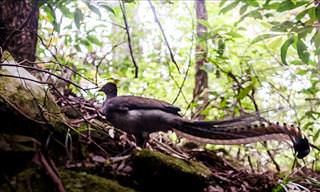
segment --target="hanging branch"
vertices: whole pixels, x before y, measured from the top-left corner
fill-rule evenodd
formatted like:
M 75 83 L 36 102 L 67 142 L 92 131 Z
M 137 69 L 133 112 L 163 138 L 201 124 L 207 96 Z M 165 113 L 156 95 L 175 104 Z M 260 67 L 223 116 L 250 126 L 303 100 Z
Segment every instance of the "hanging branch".
M 176 102 L 181 93 L 183 94 L 181 95 L 184 95 L 182 91 L 182 87 L 183 88 L 188 75 L 191 64 L 191 56 L 193 48 L 194 38 L 194 21 L 191 15 L 192 24 L 192 30 L 191 45 L 189 50 L 189 54 L 188 65 L 187 70 L 185 74 L 182 82 L 180 88 L 179 86 L 179 90 L 175 98 L 172 103 L 173 105 Z M 190 10 L 187 6 L 187 9 L 189 10 L 190 16 L 191 14 L 192 15 Z
M 33 70 L 40 72 L 43 72 L 53 76 L 70 84 L 71 84 L 76 87 L 84 91 L 86 91 L 86 89 L 84 89 L 80 86 L 73 82 L 60 76 L 53 73 L 49 71 L 41 69 L 35 67 L 27 66 L 16 64 L 5 63 L 1 63 L 0 66 L 4 66 L 15 67 L 23 68 Z M 35 82 L 43 84 L 47 84 L 45 82 L 37 81 L 33 81 Z M 7 75 L 1 74 L 0 75 L 1 76 L 5 76 Z M 32 81 L 32 80 L 27 78 L 27 79 L 24 80 L 28 80 Z M 23 79 L 25 78 L 19 77 L 17 77 Z M 13 77 L 15 76 L 10 76 Z
M 180 73 L 180 70 L 178 65 L 176 61 L 175 60 L 173 53 L 166 36 L 162 26 L 158 18 L 156 13 L 155 8 L 151 2 L 152 1 L 148 0 L 149 3 L 154 16 L 154 18 L 160 29 L 164 39 L 167 47 L 169 51 L 170 55 L 172 61 L 176 67 L 179 73 Z
M 120 0 L 120 6 L 123 17 L 124 22 L 125 26 L 125 28 L 127 35 L 128 45 L 131 58 L 135 68 L 135 78 L 139 77 L 138 76 L 138 72 L 139 68 L 137 64 L 133 55 L 133 51 L 132 47 L 131 38 L 129 30 L 129 28 L 126 15 L 125 6 L 122 0 Z
M 72 68 L 64 64 L 62 64 L 62 63 L 52 51 L 49 47 L 50 46 L 46 45 L 43 39 L 40 35 L 37 34 L 38 39 L 39 39 L 41 44 L 43 45 L 53 58 L 56 61 L 51 61 L 47 63 L 51 63 L 58 65 L 62 68 L 66 68 L 71 71 L 75 74 L 84 79 L 88 81 L 93 84 L 94 84 L 96 83 L 92 81 L 88 78 L 78 72 Z M 42 63 L 46 63 L 47 62 L 40 62 Z M 27 60 L 26 62 L 28 62 Z

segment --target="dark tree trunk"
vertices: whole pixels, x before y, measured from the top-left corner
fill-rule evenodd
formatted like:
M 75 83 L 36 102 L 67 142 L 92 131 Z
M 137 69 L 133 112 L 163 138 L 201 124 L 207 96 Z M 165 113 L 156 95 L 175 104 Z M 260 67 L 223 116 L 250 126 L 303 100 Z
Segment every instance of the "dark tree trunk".
M 32 0 L 2 0 L 0 3 L 0 47 L 4 50 L 8 50 L 18 63 L 23 60 L 29 60 L 30 62 L 34 62 L 36 58 L 35 57 L 37 40 L 38 18 L 39 15 L 38 0 L 30 1 Z M 28 65 L 33 65 L 28 62 L 24 62 L 23 64 Z
M 204 36 L 205 36 L 208 30 L 206 26 L 202 25 L 200 21 L 207 21 L 208 17 L 207 15 L 207 11 L 205 5 L 205 0 L 195 0 L 195 4 L 197 21 L 197 37 L 196 48 L 195 59 L 196 63 L 195 68 L 195 86 L 193 92 L 193 98 L 194 102 L 197 102 L 202 103 L 196 108 L 196 112 L 192 114 L 192 117 L 198 119 L 204 119 L 204 115 L 199 114 L 203 111 L 208 102 L 208 95 L 207 91 L 208 85 L 208 76 L 207 72 L 203 69 L 203 65 L 204 65 L 207 59 L 207 41 Z

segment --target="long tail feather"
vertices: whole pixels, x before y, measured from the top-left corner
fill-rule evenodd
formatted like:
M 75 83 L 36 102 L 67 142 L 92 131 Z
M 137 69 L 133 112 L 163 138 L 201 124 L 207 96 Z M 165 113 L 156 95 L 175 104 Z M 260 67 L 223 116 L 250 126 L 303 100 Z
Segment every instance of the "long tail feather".
M 270 140 L 289 141 L 291 140 L 298 157 L 302 158 L 308 154 L 310 150 L 309 144 L 307 139 L 303 137 L 299 128 L 293 125 L 289 126 L 285 124 L 281 125 L 277 123 L 271 123 L 264 120 L 255 121 L 251 121 L 240 119 L 235 120 L 211 121 L 184 121 L 181 125 L 174 128 L 176 132 L 182 136 L 195 141 L 203 143 L 220 144 L 224 145 L 241 144 L 245 144 L 258 142 Z

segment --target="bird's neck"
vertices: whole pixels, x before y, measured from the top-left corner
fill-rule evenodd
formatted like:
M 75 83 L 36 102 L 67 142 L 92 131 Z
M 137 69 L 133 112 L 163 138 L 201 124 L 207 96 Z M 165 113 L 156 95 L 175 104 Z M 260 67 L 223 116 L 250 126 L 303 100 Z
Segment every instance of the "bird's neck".
M 111 92 L 113 93 L 108 93 L 107 96 L 107 100 L 113 98 L 117 96 L 117 92 Z

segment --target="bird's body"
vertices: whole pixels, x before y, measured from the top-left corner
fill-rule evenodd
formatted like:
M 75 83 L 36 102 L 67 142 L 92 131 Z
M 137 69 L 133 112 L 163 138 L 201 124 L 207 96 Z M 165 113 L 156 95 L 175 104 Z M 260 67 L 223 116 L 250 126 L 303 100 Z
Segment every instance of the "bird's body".
M 135 135 L 138 145 L 143 145 L 149 134 L 155 132 L 163 131 L 167 131 L 177 126 L 182 119 L 178 112 L 180 109 L 168 103 L 153 99 L 146 98 L 133 96 L 118 96 L 107 99 L 105 103 L 104 102 L 103 112 L 105 115 L 107 120 L 115 127 L 125 131 L 126 132 Z
M 107 121 L 117 128 L 134 135 L 136 139 L 137 145 L 143 146 L 148 138 L 150 133 L 162 131 L 174 130 L 179 134 L 190 139 L 203 143 L 222 144 L 242 144 L 270 140 L 290 140 L 294 143 L 294 148 L 297 152 L 299 157 L 305 157 L 309 152 L 309 144 L 306 138 L 303 137 L 299 129 L 293 126 L 281 125 L 267 122 L 264 120 L 256 118 L 242 118 L 218 121 L 194 121 L 183 118 L 179 113 L 180 109 L 166 102 L 154 99 L 134 96 L 117 96 L 117 88 L 115 84 L 111 83 L 107 83 L 101 90 L 107 94 L 107 98 L 103 106 L 102 110 L 106 117 Z M 258 120 L 259 124 L 252 124 Z

